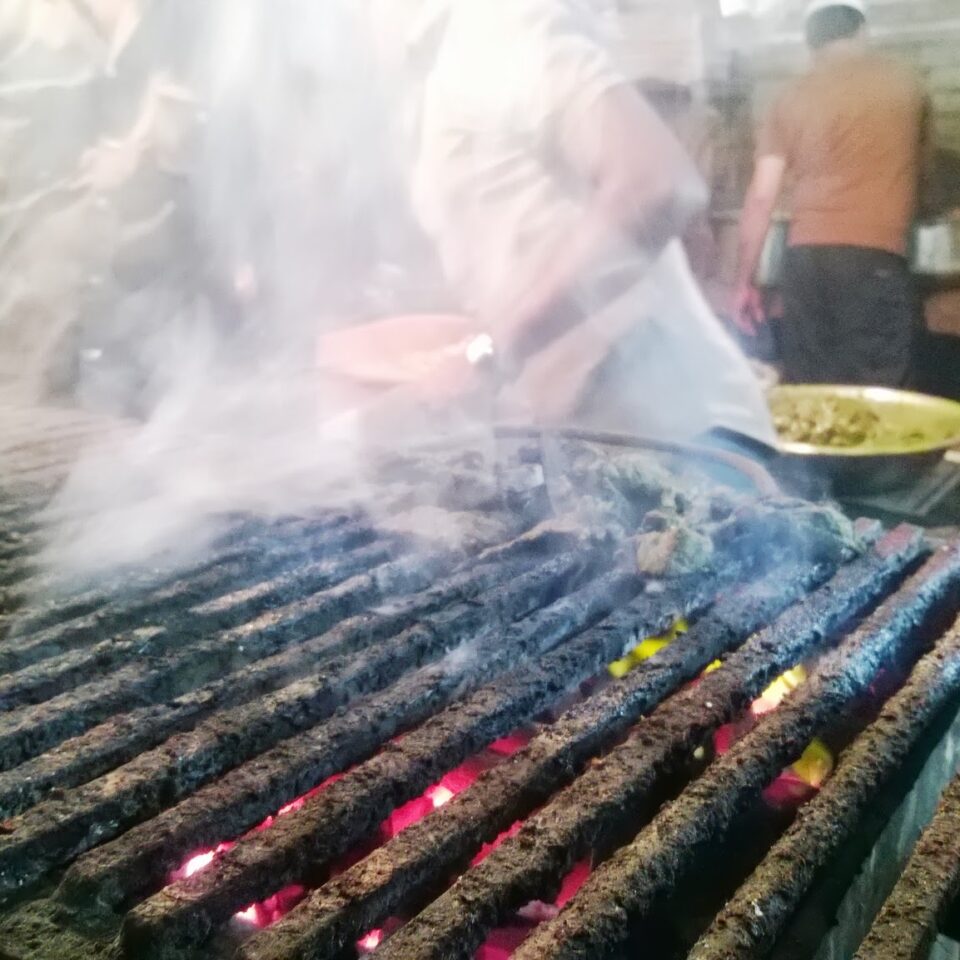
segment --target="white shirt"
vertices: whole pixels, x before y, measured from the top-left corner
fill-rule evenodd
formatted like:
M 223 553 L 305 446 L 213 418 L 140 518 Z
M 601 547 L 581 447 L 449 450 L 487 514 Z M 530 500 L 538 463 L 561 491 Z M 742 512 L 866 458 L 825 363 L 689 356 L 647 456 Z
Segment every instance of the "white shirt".
M 623 81 L 608 59 L 595 24 L 578 3 L 563 0 L 452 0 L 445 36 L 425 88 L 414 194 L 420 219 L 437 242 L 448 275 L 467 299 L 466 307 L 486 313 L 509 288 L 523 284 L 527 271 L 543 260 L 545 250 L 578 222 L 583 205 L 577 195 L 586 186 L 567 182 L 550 165 L 557 119 L 567 110 L 589 105 L 592 99 Z
M 613 62 L 613 0 L 449 0 L 445 29 L 423 89 L 415 179 L 415 203 L 422 224 L 435 241 L 448 277 L 462 295 L 464 309 L 482 318 L 496 317 L 498 306 L 530 285 L 533 276 L 582 224 L 591 188 L 558 164 L 558 125 L 593 105 L 603 93 L 628 81 Z M 636 271 L 636 287 L 606 312 L 631 318 L 631 332 L 619 353 L 624 382 L 604 384 L 606 401 L 596 404 L 595 426 L 679 438 L 692 436 L 720 424 L 769 442 L 774 438 L 763 398 L 745 358 L 711 313 L 693 279 L 679 242 L 674 243 L 651 265 L 648 257 L 628 243 L 611 252 L 611 268 Z M 563 375 L 563 353 L 557 350 L 557 376 Z

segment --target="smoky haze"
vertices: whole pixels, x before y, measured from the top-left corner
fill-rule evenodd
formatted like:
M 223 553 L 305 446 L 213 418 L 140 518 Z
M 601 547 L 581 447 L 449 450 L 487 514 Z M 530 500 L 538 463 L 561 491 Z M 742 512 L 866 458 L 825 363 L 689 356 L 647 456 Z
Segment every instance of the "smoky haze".
M 8 0 L 0 11 L 0 336 L 5 372 L 46 403 L 55 398 L 137 423 L 124 440 L 87 451 L 50 508 L 61 521 L 47 555 L 55 570 L 90 573 L 156 556 L 193 558 L 207 546 L 223 513 L 246 510 L 279 515 L 358 496 L 375 510 L 382 502 L 371 488 L 369 448 L 452 435 L 488 450 L 494 391 L 478 390 L 478 403 L 423 406 L 413 398 L 377 403 L 377 416 L 355 414 L 372 396 L 332 373 L 320 335 L 393 315 L 470 313 L 450 325 L 468 339 L 453 349 L 453 380 L 465 369 L 463 347 L 501 313 L 482 304 L 523 299 L 507 289 L 538 273 L 516 265 L 578 233 L 592 185 L 553 170 L 558 158 L 538 155 L 542 121 L 523 118 L 521 150 L 498 130 L 479 130 L 486 153 L 467 151 L 453 172 L 442 163 L 449 137 L 480 102 L 481 128 L 487 121 L 487 78 L 496 74 L 494 115 L 510 117 L 515 109 L 552 111 L 559 97 L 547 65 L 529 74 L 525 15 L 504 4 L 512 74 L 497 75 L 498 20 L 487 26 L 488 51 L 465 42 L 485 5 L 464 2 L 458 42 L 437 44 L 444 0 Z M 711 316 L 676 240 L 664 250 L 644 250 L 619 225 L 610 230 L 611 260 L 566 293 L 577 317 L 647 331 L 601 370 L 599 359 L 581 378 L 601 400 L 589 425 L 689 438 L 715 415 L 729 427 L 752 424 L 763 403 L 745 362 Z M 428 241 L 416 223 L 427 222 L 411 166 L 425 156 L 442 159 L 437 168 L 417 163 L 418 184 L 446 177 L 447 194 L 436 183 L 437 214 L 492 297 L 453 297 L 441 279 L 438 232 Z M 559 0 L 549 22 L 575 22 L 601 53 L 617 23 L 613 0 Z M 403 368 L 404 334 L 385 328 L 374 338 L 381 370 Z M 524 418 L 573 378 L 553 374 L 515 407 Z M 605 273 L 619 271 L 633 284 L 611 302 Z M 623 421 L 609 419 L 609 396 L 625 400 Z M 430 503 L 432 478 L 419 478 L 418 504 Z M 509 210 L 510 236 L 489 208 Z M 411 361 L 404 373 L 415 384 L 423 370 Z M 476 210 L 455 202 L 463 185 Z M 690 196 L 703 193 L 691 164 Z M 533 200 L 533 213 L 510 220 Z
M 328 417 L 333 389 L 313 372 L 316 336 L 345 323 L 442 305 L 443 288 L 406 206 L 397 78 L 371 44 L 362 4 L 340 0 L 153 0 L 105 0 L 87 3 L 8 0 L 0 14 L 0 240 L 3 244 L 0 327 L 5 379 L 18 378 L 26 393 L 135 419 L 138 425 L 124 440 L 87 451 L 50 509 L 73 519 L 59 524 L 48 557 L 57 569 L 87 573 L 149 558 L 159 551 L 194 558 L 217 529 L 214 515 L 242 508 L 280 514 L 355 493 L 364 480 L 354 419 Z

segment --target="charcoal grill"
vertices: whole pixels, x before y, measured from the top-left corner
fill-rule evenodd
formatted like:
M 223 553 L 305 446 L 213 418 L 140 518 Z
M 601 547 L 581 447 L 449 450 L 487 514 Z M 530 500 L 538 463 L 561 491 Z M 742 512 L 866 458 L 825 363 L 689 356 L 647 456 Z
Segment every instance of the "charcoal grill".
M 752 565 L 732 560 L 715 571 L 654 584 L 614 561 L 610 547 L 549 529 L 527 536 L 519 522 L 498 542 L 457 549 L 387 532 L 360 510 L 338 509 L 285 518 L 227 517 L 214 551 L 191 570 L 125 571 L 112 586 L 88 586 L 51 600 L 48 578 L 32 561 L 45 533 L 43 508 L 80 446 L 105 426 L 75 413 L 8 409 L 3 418 L 4 495 L 0 505 L 0 577 L 5 635 L 0 648 L 0 953 L 4 960 L 347 957 L 372 951 L 384 959 L 632 957 L 637 946 L 692 960 L 775 955 L 791 944 L 791 923 L 820 902 L 826 942 L 846 891 L 823 891 L 887 793 L 908 797 L 924 759 L 942 751 L 960 704 L 960 542 L 932 545 L 910 526 L 887 532 L 863 528 L 871 547 L 859 558 L 838 564 L 779 550 Z M 817 736 L 838 758 L 832 775 L 798 807 L 771 805 L 769 789 Z M 803 662 L 809 679 L 722 753 L 714 734 L 741 719 L 773 680 Z M 935 938 L 955 882 L 960 851 L 939 843 L 939 907 L 920 914 L 919 952 Z M 689 632 L 613 683 L 604 668 L 646 637 L 660 636 L 684 618 Z M 843 934 L 871 958 L 889 955 L 898 891 L 868 937 L 871 915 Z M 938 794 L 957 767 L 949 750 L 931 791 Z M 897 869 L 872 885 L 893 887 Z M 943 803 L 956 808 L 955 786 Z

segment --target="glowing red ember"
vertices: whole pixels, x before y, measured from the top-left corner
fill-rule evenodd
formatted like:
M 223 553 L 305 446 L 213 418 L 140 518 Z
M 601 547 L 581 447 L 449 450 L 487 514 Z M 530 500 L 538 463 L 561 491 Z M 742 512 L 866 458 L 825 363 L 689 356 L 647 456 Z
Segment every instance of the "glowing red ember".
M 809 745 L 797 762 L 786 769 L 763 791 L 763 798 L 769 805 L 777 807 L 798 806 L 808 801 L 820 788 L 833 769 L 833 757 L 829 749 L 820 741 L 815 739 Z M 761 717 L 776 710 L 787 695 L 806 681 L 807 673 L 801 665 L 788 671 L 771 684 L 752 704 L 748 715 L 738 722 L 725 725 L 717 729 L 714 734 L 714 747 L 717 754 L 722 755 L 728 751 L 736 741 L 750 731 Z
M 481 773 L 515 753 L 529 742 L 530 734 L 520 731 L 493 743 L 487 750 L 446 774 L 439 782 L 428 787 L 424 794 L 394 811 L 381 825 L 375 846 L 385 842 L 445 804 L 472 784 Z M 235 920 L 260 928 L 273 924 L 291 910 L 307 893 L 301 885 L 291 885 L 259 903 L 253 904 L 235 914 Z M 212 848 L 195 852 L 176 870 L 169 875 L 168 882 L 173 883 L 185 879 L 209 867 L 216 858 L 234 847 L 238 841 L 225 841 Z M 297 812 L 306 802 L 342 777 L 341 773 L 330 777 L 320 785 L 281 807 L 276 814 L 269 816 L 245 836 L 271 828 L 276 818 Z M 371 953 L 386 934 L 383 929 L 369 932 L 357 945 L 361 952 Z M 368 844 L 350 852 L 335 865 L 334 872 L 345 869 L 369 852 Z
M 358 952 L 362 955 L 371 953 L 379 946 L 382 941 L 384 933 L 382 929 L 374 929 L 367 934 L 358 941 L 357 946 Z
M 235 919 L 259 927 L 265 927 L 275 922 L 292 909 L 305 895 L 305 889 L 297 885 L 292 885 L 280 891 L 261 903 L 251 905 L 235 914 Z M 211 849 L 200 851 L 192 855 L 176 870 L 169 875 L 168 882 L 173 883 L 188 878 L 210 866 L 216 858 L 236 846 L 237 841 L 225 841 Z M 280 808 L 275 815 L 269 816 L 245 836 L 265 830 L 272 826 L 276 818 L 299 810 L 308 800 L 341 778 L 344 774 L 336 774 L 306 793 Z

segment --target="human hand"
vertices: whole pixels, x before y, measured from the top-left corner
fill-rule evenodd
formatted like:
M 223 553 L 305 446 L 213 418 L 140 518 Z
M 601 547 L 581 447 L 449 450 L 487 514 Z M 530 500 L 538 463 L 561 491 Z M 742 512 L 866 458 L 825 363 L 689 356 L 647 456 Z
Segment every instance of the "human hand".
M 103 140 L 94 147 L 87 149 L 80 158 L 79 168 L 74 184 L 77 188 L 93 190 L 98 193 L 116 190 L 131 179 L 140 166 L 145 148 L 144 143 L 138 138 L 132 137 L 121 141 Z
M 753 283 L 740 283 L 735 291 L 731 311 L 732 319 L 738 330 L 749 336 L 756 336 L 759 329 L 766 321 L 761 291 Z
M 610 352 L 611 346 L 610 338 L 588 324 L 581 324 L 529 359 L 524 365 L 519 375 L 501 394 L 502 405 L 512 416 L 543 424 L 555 424 L 567 422 L 588 395 L 592 381 Z

